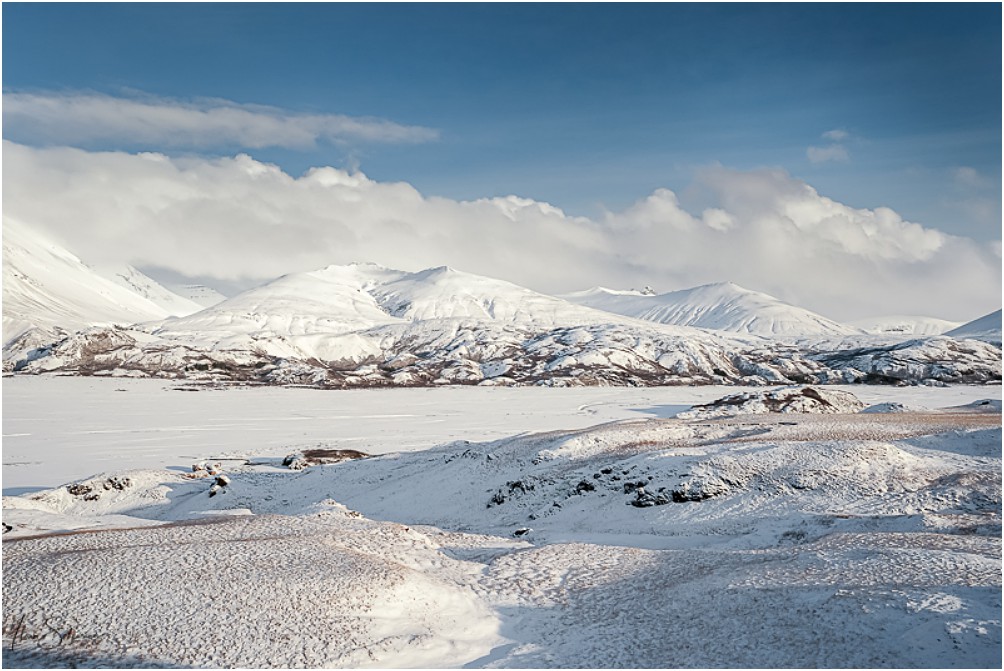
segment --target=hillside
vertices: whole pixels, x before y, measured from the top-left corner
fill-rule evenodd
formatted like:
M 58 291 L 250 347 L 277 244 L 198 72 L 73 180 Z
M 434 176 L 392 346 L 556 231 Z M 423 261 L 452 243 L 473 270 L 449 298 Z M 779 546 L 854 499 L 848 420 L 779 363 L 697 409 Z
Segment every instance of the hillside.
M 148 298 L 102 276 L 70 252 L 21 223 L 5 217 L 3 221 L 3 337 L 5 347 L 15 339 L 34 328 L 47 333 L 68 332 L 97 325 L 128 324 L 166 318 L 170 312 Z
M 1002 336 L 1002 311 L 998 310 L 960 326 L 948 332 L 946 334 L 955 337 L 990 339 L 995 339 L 999 342 Z
M 730 282 L 712 284 L 656 295 L 646 295 L 640 292 L 611 290 L 600 287 L 585 291 L 564 295 L 565 299 L 587 306 L 630 317 L 666 324 L 736 332 L 762 336 L 838 336 L 859 334 L 861 330 L 835 322 L 815 313 L 786 303 L 766 294 L 749 290 Z
M 876 317 L 852 321 L 848 324 L 860 329 L 869 334 L 879 335 L 930 336 L 943 334 L 960 326 L 961 323 L 931 317 L 919 316 L 907 316 L 898 315 L 894 316 Z
M 166 311 L 169 316 L 185 316 L 201 310 L 204 306 L 178 294 L 165 287 L 135 268 L 129 265 L 120 265 L 116 266 L 98 266 L 94 270 L 104 277 L 127 289 L 140 295 Z

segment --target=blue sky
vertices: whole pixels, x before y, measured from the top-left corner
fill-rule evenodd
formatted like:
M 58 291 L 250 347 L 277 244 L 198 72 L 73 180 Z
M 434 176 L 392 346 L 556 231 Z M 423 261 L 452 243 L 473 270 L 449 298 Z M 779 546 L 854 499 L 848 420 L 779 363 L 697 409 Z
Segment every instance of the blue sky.
M 372 179 L 408 181 L 424 193 L 464 199 L 512 193 L 553 203 L 575 214 L 595 215 L 601 208 L 620 209 L 660 187 L 673 188 L 685 199 L 699 197 L 685 190 L 697 168 L 718 163 L 734 169 L 779 166 L 824 194 L 854 207 L 889 206 L 910 220 L 984 241 L 1000 238 L 1001 124 L 1001 8 L 999 4 L 893 5 L 355 5 L 351 4 L 4 5 L 4 91 L 90 91 L 119 96 L 136 92 L 178 100 L 211 97 L 296 111 L 373 117 L 436 130 L 437 140 L 405 143 L 324 142 L 310 149 L 259 148 L 250 152 L 297 175 L 312 165 L 360 166 Z M 93 148 L 166 149 L 158 146 L 107 141 L 79 143 Z M 957 206 L 965 200 L 983 199 L 984 215 Z M 203 153 L 234 153 L 240 146 L 198 147 Z M 839 130 L 839 142 L 821 136 Z
M 650 285 L 663 292 L 727 279 L 840 320 L 907 313 L 964 321 L 1001 307 L 1001 4 L 481 4 L 5 4 L 3 8 L 4 216 L 46 232 L 88 263 L 129 263 L 164 281 L 197 281 L 231 293 L 286 273 L 367 260 L 408 271 L 446 264 L 553 294 L 600 285 L 623 288 Z

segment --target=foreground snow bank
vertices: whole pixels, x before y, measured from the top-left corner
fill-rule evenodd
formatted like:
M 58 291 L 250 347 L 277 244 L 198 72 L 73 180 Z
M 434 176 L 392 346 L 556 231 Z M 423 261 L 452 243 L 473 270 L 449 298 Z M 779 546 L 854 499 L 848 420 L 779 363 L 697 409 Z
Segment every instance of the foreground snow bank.
M 1001 652 L 1001 415 L 962 409 L 934 412 L 741 415 L 737 417 L 615 422 L 580 430 L 521 435 L 482 443 L 458 441 L 420 452 L 381 455 L 292 471 L 276 462 L 230 469 L 226 491 L 209 497 L 209 481 L 166 470 L 107 474 L 28 497 L 4 498 L 4 621 L 5 648 L 112 667 L 158 663 L 190 666 L 577 667 L 997 667 Z
M 455 666 L 483 655 L 498 640 L 496 616 L 456 579 L 445 580 L 437 574 L 462 576 L 471 571 L 464 562 L 449 559 L 423 535 L 396 524 L 374 522 L 349 515 L 338 505 L 330 505 L 311 515 L 230 517 L 142 528 L 4 541 L 4 631 L 10 645 L 72 648 L 91 655 L 120 655 L 175 665 L 221 667 L 318 667 Z M 368 547 L 353 540 L 365 535 Z

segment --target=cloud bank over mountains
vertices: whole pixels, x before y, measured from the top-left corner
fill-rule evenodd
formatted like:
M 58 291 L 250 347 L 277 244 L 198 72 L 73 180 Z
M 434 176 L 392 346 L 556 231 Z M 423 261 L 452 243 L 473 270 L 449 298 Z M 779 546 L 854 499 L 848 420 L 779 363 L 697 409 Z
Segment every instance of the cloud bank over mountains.
M 424 195 L 407 183 L 380 183 L 361 174 L 320 166 L 297 178 L 245 154 L 224 158 L 170 157 L 156 153 L 95 152 L 63 147 L 35 148 L 4 141 L 4 216 L 41 228 L 90 263 L 116 262 L 247 283 L 336 263 L 370 261 L 410 271 L 443 264 L 503 279 L 549 293 L 561 293 L 596 285 L 620 287 L 651 285 L 661 292 L 727 279 L 841 320 L 884 314 L 923 314 L 962 321 L 1000 306 L 1001 243 L 985 246 L 904 220 L 890 208 L 856 209 L 818 194 L 812 187 L 776 168 L 743 172 L 715 165 L 697 173 L 694 184 L 710 196 L 711 205 L 696 213 L 688 210 L 673 191 L 661 188 L 622 211 L 609 211 L 595 218 L 574 217 L 549 204 L 513 196 L 464 201 Z
M 127 97 L 85 92 L 5 92 L 3 96 L 4 137 L 32 144 L 62 144 L 81 147 L 109 141 L 117 145 L 198 149 L 231 145 L 250 149 L 273 147 L 300 149 L 311 148 L 321 141 L 336 143 L 351 141 L 391 143 L 411 143 L 435 140 L 439 133 L 431 128 L 403 125 L 383 119 L 329 114 L 307 114 L 261 105 L 243 104 L 221 99 L 199 99 L 184 101 L 144 94 Z

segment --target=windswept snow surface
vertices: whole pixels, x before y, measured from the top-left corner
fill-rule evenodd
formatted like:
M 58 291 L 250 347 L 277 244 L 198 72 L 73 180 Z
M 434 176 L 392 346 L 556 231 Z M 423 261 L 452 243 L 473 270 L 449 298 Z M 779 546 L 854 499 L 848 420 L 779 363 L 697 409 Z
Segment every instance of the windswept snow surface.
M 564 295 L 567 300 L 609 312 L 660 323 L 737 332 L 763 336 L 827 336 L 850 335 L 861 333 L 859 329 L 838 323 L 807 310 L 786 303 L 766 294 L 749 290 L 730 282 L 722 282 L 656 295 L 647 295 L 633 291 L 617 291 L 598 287 L 590 290 Z
M 31 495 L 4 498 L 3 586 L 4 666 L 417 667 L 532 668 L 815 667 L 998 667 L 1001 655 L 1001 429 L 999 389 L 861 388 L 860 403 L 886 402 L 948 410 L 875 414 L 767 414 L 694 420 L 658 419 L 683 390 L 513 389 L 392 390 L 345 393 L 268 389 L 181 393 L 139 379 L 121 394 L 190 398 L 219 412 L 229 404 L 253 417 L 255 395 L 277 406 L 283 392 L 291 418 L 311 395 L 350 417 L 374 398 L 402 415 L 413 396 L 468 413 L 498 428 L 504 411 L 572 407 L 553 398 L 610 393 L 578 408 L 600 422 L 624 394 L 649 394 L 617 409 L 633 419 L 526 434 L 448 439 L 427 450 L 398 452 L 295 471 L 283 468 L 274 448 L 274 424 L 244 439 L 250 463 L 224 462 L 225 485 L 203 472 L 157 468 L 116 469 Z M 12 382 L 60 384 L 82 380 L 31 379 Z M 327 447 L 358 447 L 329 436 Z M 989 392 L 990 402 L 974 404 L 975 392 Z M 62 437 L 68 452 L 80 433 Z M 561 410 L 551 428 L 572 417 Z M 479 399 L 464 406 L 461 393 Z

